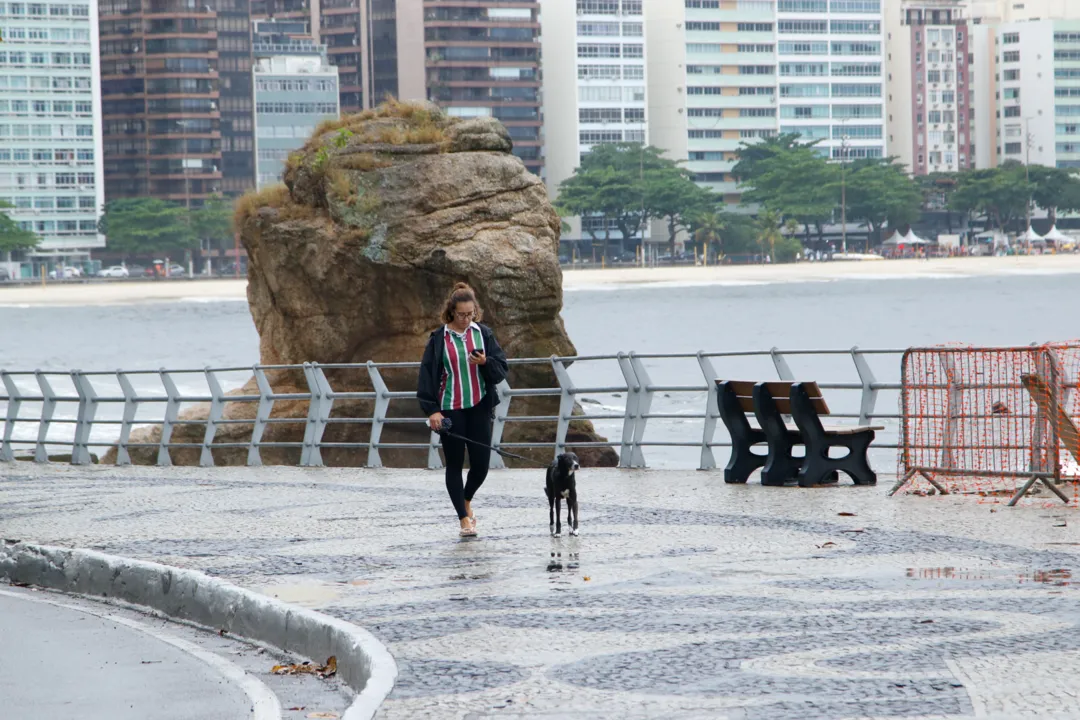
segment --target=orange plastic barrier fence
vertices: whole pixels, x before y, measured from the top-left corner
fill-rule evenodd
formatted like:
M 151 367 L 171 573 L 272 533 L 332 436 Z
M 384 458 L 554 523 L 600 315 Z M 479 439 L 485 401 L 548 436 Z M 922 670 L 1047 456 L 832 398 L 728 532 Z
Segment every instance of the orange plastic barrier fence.
M 924 481 L 938 492 L 970 494 L 993 502 L 1008 498 L 1011 506 L 1038 484 L 1067 503 L 1080 497 L 1080 342 L 1009 348 L 984 348 L 951 346 L 909 349 L 902 359 L 901 422 L 898 480 L 890 495 L 910 483 L 915 492 Z

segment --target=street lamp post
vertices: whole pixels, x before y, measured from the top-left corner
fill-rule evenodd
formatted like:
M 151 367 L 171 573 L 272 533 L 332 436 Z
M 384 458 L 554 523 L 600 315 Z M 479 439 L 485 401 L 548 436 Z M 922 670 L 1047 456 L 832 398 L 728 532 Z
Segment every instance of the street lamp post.
M 1032 197 L 1030 181 L 1030 151 L 1033 141 L 1033 137 L 1029 129 L 1029 124 L 1031 117 L 1024 117 L 1025 149 L 1025 179 L 1028 191 L 1028 197 L 1026 205 L 1026 223 L 1025 238 L 1026 254 L 1031 255 L 1030 237 L 1031 227 L 1031 213 Z
M 846 228 L 846 181 L 847 147 L 849 137 L 846 133 L 842 135 L 841 150 L 841 170 L 842 182 L 841 187 L 842 195 L 841 199 L 842 221 L 842 251 L 845 256 L 847 253 L 847 246 L 846 241 L 847 237 Z

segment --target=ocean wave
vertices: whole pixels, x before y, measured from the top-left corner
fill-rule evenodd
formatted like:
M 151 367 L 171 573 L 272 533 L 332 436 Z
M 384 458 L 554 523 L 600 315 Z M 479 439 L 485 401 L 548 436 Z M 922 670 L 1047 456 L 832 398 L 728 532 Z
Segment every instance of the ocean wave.
M 175 302 L 184 303 L 208 304 L 226 302 L 248 302 L 247 297 L 214 296 L 202 297 L 194 296 L 192 297 L 184 297 L 176 299 Z

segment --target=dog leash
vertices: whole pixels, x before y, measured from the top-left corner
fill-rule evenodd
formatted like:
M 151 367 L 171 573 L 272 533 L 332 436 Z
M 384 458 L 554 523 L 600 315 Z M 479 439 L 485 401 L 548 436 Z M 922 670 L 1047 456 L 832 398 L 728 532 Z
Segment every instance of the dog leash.
M 442 427 L 438 434 L 461 440 L 487 449 L 504 457 L 513 458 L 527 462 L 539 467 L 547 468 L 550 464 L 541 462 L 516 454 L 493 447 L 454 433 L 450 432 L 451 422 L 449 418 L 443 418 Z

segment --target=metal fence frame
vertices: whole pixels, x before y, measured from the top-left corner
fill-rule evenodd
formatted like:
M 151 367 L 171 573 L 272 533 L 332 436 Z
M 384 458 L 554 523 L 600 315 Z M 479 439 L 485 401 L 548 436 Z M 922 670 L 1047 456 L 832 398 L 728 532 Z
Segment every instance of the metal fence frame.
M 0 462 L 13 462 L 15 445 L 33 445 L 35 462 L 48 462 L 47 446 L 59 444 L 47 439 L 51 425 L 72 422 L 76 427 L 71 448 L 71 464 L 90 464 L 92 447 L 117 448 L 117 465 L 129 465 L 131 448 L 157 448 L 157 466 L 171 466 L 171 448 L 200 448 L 199 466 L 214 466 L 213 448 L 247 448 L 247 466 L 261 466 L 261 447 L 300 447 L 300 467 L 323 467 L 323 448 L 367 448 L 367 467 L 383 467 L 380 449 L 427 449 L 429 470 L 441 468 L 438 434 L 432 433 L 428 444 L 382 443 L 382 432 L 387 424 L 422 423 L 424 418 L 390 418 L 387 413 L 391 400 L 415 398 L 415 393 L 389 391 L 381 371 L 419 368 L 419 363 L 369 363 L 361 364 L 256 365 L 252 367 L 96 372 L 3 371 L 0 376 L 7 408 L 0 445 Z M 557 380 L 558 388 L 511 388 L 505 381 L 496 388 L 500 398 L 493 424 L 492 444 L 497 449 L 552 448 L 554 456 L 574 447 L 618 447 L 621 468 L 646 468 L 644 447 L 700 447 L 699 470 L 716 469 L 715 448 L 731 446 L 714 440 L 719 413 L 713 359 L 741 357 L 769 357 L 780 380 L 795 381 L 787 360 L 789 356 L 850 357 L 859 383 L 818 383 L 822 389 L 860 391 L 859 413 L 832 415 L 869 425 L 872 420 L 899 419 L 900 414 L 875 412 L 879 391 L 901 389 L 900 383 L 878 383 L 866 359 L 872 355 L 903 355 L 903 349 L 862 349 L 855 347 L 845 350 L 772 350 L 682 354 L 640 354 L 629 352 L 605 355 L 510 360 L 510 365 L 549 364 Z M 646 360 L 696 359 L 705 382 L 701 385 L 654 385 L 644 364 Z M 575 361 L 617 361 L 626 384 L 607 387 L 575 387 L 567 368 Z M 677 442 L 646 441 L 645 434 L 649 419 L 704 419 L 704 430 L 700 440 Z M 623 420 L 621 438 L 609 442 L 567 443 L 571 420 Z M 651 413 L 653 398 L 658 393 L 707 393 L 706 406 L 701 414 Z M 553 443 L 503 443 L 505 425 L 519 422 L 557 422 Z M 578 395 L 625 392 L 626 404 L 624 413 L 572 415 Z M 510 416 L 513 398 L 531 396 L 559 397 L 558 416 Z M 335 391 L 325 371 L 366 369 L 373 384 L 372 392 Z M 368 443 L 335 443 L 322 441 L 327 426 L 342 423 L 371 424 Z M 225 395 L 216 375 L 252 370 L 258 395 Z M 270 386 L 267 371 L 301 370 L 308 386 L 307 393 L 278 393 Z M 330 418 L 334 402 L 341 400 L 374 400 L 373 416 L 365 418 Z M 266 426 L 279 423 L 305 424 L 302 442 L 263 442 Z M 218 427 L 229 424 L 253 425 L 248 443 L 214 443 Z M 271 418 L 274 402 L 284 400 L 310 401 L 306 418 Z M 181 395 L 174 377 L 199 373 L 205 377 L 210 395 Z M 160 443 L 129 443 L 132 427 L 159 423 L 163 426 Z M 158 375 L 166 395 L 139 395 L 132 386 L 131 377 Z M 185 424 L 206 425 L 202 443 L 172 442 L 174 428 Z M 254 419 L 224 419 L 226 403 L 258 403 Z M 185 421 L 178 417 L 184 403 L 210 403 L 207 420 Z M 118 439 L 108 442 L 91 442 L 90 433 L 94 425 L 119 425 Z M 94 377 L 116 377 L 122 395 L 101 396 L 93 384 Z M 139 406 L 152 403 L 165 404 L 161 421 L 135 420 Z M 38 424 L 37 441 L 12 439 L 18 422 Z M 77 395 L 58 395 L 48 377 L 70 376 Z M 123 414 L 120 420 L 95 419 L 101 405 L 123 403 Z M 18 377 L 35 377 L 40 394 L 26 395 L 14 382 Z M 62 402 L 79 404 L 75 419 L 54 417 L 56 406 Z M 40 418 L 19 418 L 20 407 L 25 403 L 41 403 Z M 492 455 L 492 468 L 505 467 L 500 455 Z M 876 448 L 897 449 L 894 444 L 875 444 Z

